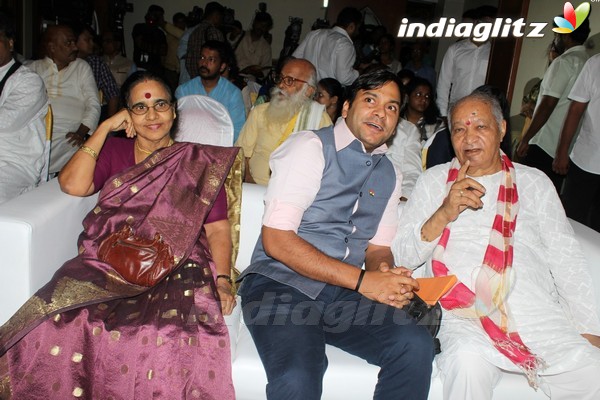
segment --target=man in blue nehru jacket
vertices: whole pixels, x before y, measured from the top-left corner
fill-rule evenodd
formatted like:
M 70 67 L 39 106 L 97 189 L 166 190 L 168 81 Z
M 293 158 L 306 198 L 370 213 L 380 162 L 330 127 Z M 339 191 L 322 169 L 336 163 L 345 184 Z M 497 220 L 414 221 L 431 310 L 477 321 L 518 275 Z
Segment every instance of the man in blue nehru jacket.
M 262 232 L 255 249 L 251 264 L 240 277 L 244 319 L 251 333 L 266 371 L 268 382 L 266 390 L 268 399 L 319 400 L 322 390 L 322 379 L 327 366 L 324 344 L 330 344 L 381 367 L 374 399 L 426 399 L 430 385 L 431 364 L 434 353 L 431 337 L 425 327 L 419 326 L 400 309 L 408 303 L 418 285 L 405 268 L 393 268 L 394 261 L 389 247 L 396 230 L 401 176 L 385 156 L 386 142 L 394 133 L 398 122 L 401 96 L 396 76 L 388 71 L 376 71 L 360 76 L 353 84 L 342 111 L 342 117 L 334 127 L 295 133 L 272 154 L 270 161 L 272 174 L 266 193 Z

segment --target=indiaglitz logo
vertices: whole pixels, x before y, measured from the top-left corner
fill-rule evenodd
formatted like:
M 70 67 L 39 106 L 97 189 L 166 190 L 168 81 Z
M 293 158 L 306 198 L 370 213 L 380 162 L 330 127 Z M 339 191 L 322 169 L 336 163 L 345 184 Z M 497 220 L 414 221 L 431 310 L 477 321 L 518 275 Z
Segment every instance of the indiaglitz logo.
M 540 38 L 544 36 L 543 30 L 547 25 L 547 23 L 537 23 L 533 22 L 528 24 L 521 18 L 514 21 L 510 18 L 496 18 L 494 22 L 466 23 L 460 23 L 456 24 L 456 18 L 440 18 L 439 22 L 426 25 L 422 23 L 408 23 L 408 19 L 402 18 L 397 37 L 421 37 L 438 38 L 443 37 L 450 38 L 454 37 L 459 38 L 470 38 L 474 41 L 479 42 L 484 42 L 492 38 L 513 36 L 516 37 L 528 36 L 526 37 Z
M 544 36 L 543 30 L 549 24 L 536 22 L 526 23 L 524 18 L 513 20 L 509 18 L 497 18 L 492 22 L 481 22 L 477 23 L 467 22 L 457 23 L 456 19 L 443 17 L 437 22 L 426 25 L 422 23 L 410 23 L 406 17 L 402 19 L 397 36 L 401 38 L 420 37 L 439 38 L 443 37 L 450 38 L 470 38 L 476 42 L 484 42 L 492 38 L 513 36 L 518 37 L 540 38 Z M 559 33 L 572 33 L 588 17 L 590 10 L 590 4 L 586 1 L 574 9 L 571 3 L 567 2 L 564 7 L 564 17 L 555 17 L 554 21 L 559 26 L 552 31 Z
M 575 10 L 570 2 L 566 2 L 564 6 L 564 17 L 555 17 L 554 21 L 557 27 L 552 29 L 555 33 L 568 34 L 572 32 L 579 27 L 588 16 L 590 11 L 590 4 L 587 2 L 581 3 Z

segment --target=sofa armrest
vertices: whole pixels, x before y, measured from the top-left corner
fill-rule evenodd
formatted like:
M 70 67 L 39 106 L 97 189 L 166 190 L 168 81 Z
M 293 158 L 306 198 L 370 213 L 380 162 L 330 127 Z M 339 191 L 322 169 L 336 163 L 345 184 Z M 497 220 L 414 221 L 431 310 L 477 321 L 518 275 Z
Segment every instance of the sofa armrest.
M 236 267 L 241 273 L 250 263 L 252 254 L 261 230 L 262 224 L 262 218 L 264 211 L 264 197 L 266 190 L 266 186 L 249 183 L 244 183 L 242 187 L 242 195 L 241 218 L 240 225 L 241 229 L 240 234 L 240 244 L 238 256 L 236 262 Z
M 77 239 L 82 230 L 82 221 L 85 216 L 94 206 L 97 200 L 97 195 L 84 198 L 67 195 L 61 191 L 57 180 L 55 179 L 0 206 L 0 273 L 3 278 L 0 282 L 0 324 L 4 323 L 29 297 L 50 280 L 56 270 L 66 261 L 77 255 Z

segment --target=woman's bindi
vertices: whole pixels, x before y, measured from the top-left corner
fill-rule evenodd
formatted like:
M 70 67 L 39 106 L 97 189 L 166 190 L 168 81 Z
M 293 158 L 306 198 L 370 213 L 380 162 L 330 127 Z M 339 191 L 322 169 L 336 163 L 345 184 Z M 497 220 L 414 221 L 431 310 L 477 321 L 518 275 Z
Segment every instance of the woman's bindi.
M 151 96 L 152 95 L 148 92 L 144 94 L 145 98 L 149 99 Z

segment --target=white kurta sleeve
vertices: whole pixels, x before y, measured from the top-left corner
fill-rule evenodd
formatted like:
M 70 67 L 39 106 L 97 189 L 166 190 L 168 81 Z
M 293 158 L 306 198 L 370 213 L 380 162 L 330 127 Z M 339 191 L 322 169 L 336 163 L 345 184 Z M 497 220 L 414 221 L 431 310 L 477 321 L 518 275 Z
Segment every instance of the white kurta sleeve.
M 85 106 L 84 114 L 81 123 L 90 129 L 92 133 L 97 127 L 100 115 L 101 106 L 99 100 L 99 95 L 95 80 L 91 69 L 87 63 L 82 63 L 81 70 L 80 80 L 82 99 Z
M 554 280 L 562 305 L 569 313 L 578 332 L 600 335 L 600 326 L 592 280 L 587 263 L 581 247 L 576 238 L 555 190 L 549 179 L 541 173 L 539 179 L 543 183 L 537 186 L 539 192 L 537 213 L 539 224 L 539 233 L 546 252 L 546 261 Z
M 5 95 L 0 102 L 0 132 L 12 132 L 20 130 L 27 126 L 39 113 L 43 109 L 47 109 L 47 96 L 44 84 L 40 76 L 32 72 L 19 75 L 20 82 L 11 90 L 9 86 L 14 83 L 9 79 L 5 88 Z
M 442 203 L 445 191 L 445 181 L 449 164 L 434 167 L 424 172 L 418 179 L 414 189 L 403 210 L 399 221 L 397 233 L 391 245 L 396 265 L 414 269 L 424 263 L 431 255 L 437 243 L 438 237 L 430 242 L 421 241 L 421 228 Z
M 351 85 L 359 75 L 359 72 L 353 68 L 356 58 L 356 53 L 351 41 L 347 40 L 340 40 L 336 49 L 336 54 L 330 56 L 335 57 L 335 76 L 342 85 L 347 86 Z
M 442 116 L 447 116 L 448 113 L 449 99 L 450 92 L 453 79 L 454 61 L 454 46 L 451 46 L 447 51 L 443 59 L 438 79 L 437 90 L 437 104 Z

